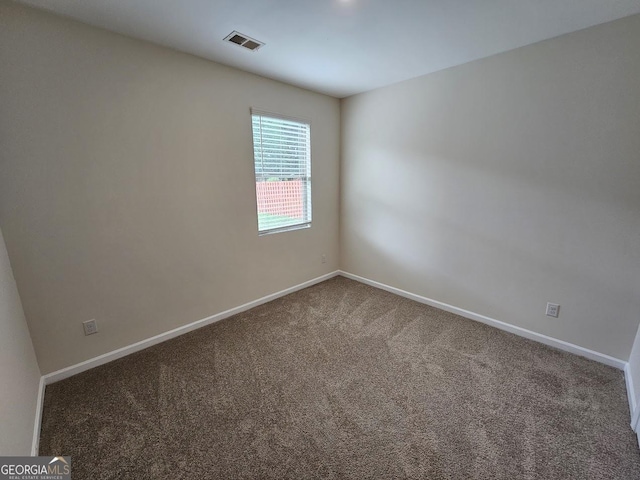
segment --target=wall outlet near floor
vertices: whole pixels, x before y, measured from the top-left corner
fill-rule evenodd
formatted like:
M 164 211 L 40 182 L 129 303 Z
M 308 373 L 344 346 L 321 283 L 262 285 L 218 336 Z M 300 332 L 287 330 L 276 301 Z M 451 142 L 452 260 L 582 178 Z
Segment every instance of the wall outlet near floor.
M 97 333 L 98 333 L 98 329 L 96 320 L 95 319 L 91 319 L 83 322 L 83 325 L 85 336 L 90 335 Z
M 321 261 L 323 264 L 326 263 L 326 254 L 322 254 L 321 257 Z
M 546 315 L 550 317 L 558 318 L 560 305 L 551 303 L 547 303 L 546 311 Z

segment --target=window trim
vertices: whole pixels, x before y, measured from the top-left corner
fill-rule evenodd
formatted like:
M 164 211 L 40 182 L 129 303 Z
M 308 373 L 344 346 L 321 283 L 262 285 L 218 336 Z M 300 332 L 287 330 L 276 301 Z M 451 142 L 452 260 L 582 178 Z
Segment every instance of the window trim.
M 278 233 L 282 233 L 292 231 L 307 229 L 311 228 L 311 222 L 305 222 L 305 223 L 288 226 L 286 227 L 274 228 L 267 230 L 262 231 L 258 230 L 258 235 L 261 236 L 269 235 Z
M 250 115 L 259 115 L 274 118 L 307 124 L 311 127 L 312 123 L 310 119 L 303 117 L 282 114 L 271 111 L 259 109 L 251 106 L 250 111 Z
M 312 155 L 312 132 L 312 121 L 306 118 L 288 115 L 252 107 L 250 109 L 251 133 L 253 139 L 253 116 L 255 115 L 299 123 L 308 125 L 309 139 L 309 190 L 312 191 L 313 168 L 311 159 Z M 309 220 L 298 224 L 281 227 L 277 227 L 266 230 L 260 230 L 258 218 L 258 213 L 257 190 L 256 193 L 256 224 L 258 232 L 258 236 L 261 236 L 292 231 L 299 230 L 310 229 L 312 225 L 313 213 L 313 203 L 310 197 L 307 201 L 305 190 L 304 209 L 309 203 L 308 215 L 309 213 Z M 255 145 L 252 139 L 252 149 L 253 181 L 256 182 L 255 159 Z

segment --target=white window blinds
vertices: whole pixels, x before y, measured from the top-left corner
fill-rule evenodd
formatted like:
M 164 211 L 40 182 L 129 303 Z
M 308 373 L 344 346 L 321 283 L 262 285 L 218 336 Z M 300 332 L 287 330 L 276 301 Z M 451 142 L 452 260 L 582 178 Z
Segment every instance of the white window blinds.
M 302 121 L 284 118 L 252 110 L 252 122 L 258 222 L 258 229 L 260 233 L 281 231 L 311 226 L 311 166 L 310 143 L 310 124 Z

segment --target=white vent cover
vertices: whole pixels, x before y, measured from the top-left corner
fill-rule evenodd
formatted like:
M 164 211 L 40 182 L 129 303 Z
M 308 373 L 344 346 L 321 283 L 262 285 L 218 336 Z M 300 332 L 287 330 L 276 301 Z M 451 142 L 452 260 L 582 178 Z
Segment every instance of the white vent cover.
M 224 38 L 224 42 L 225 41 L 241 46 L 249 50 L 255 51 L 265 45 L 264 43 L 254 39 L 236 31 L 232 31 L 228 36 Z

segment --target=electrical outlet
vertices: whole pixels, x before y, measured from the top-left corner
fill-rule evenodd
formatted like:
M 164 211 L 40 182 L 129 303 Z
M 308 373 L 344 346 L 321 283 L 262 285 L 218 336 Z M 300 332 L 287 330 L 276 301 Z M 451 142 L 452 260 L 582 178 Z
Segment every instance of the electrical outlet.
M 546 311 L 546 315 L 550 317 L 558 318 L 560 305 L 551 303 L 547 303 Z
M 326 254 L 322 254 L 321 257 L 321 261 L 324 265 L 326 262 Z
M 83 322 L 83 325 L 85 336 L 91 335 L 97 333 L 98 333 L 98 329 L 96 320 L 94 319 Z

